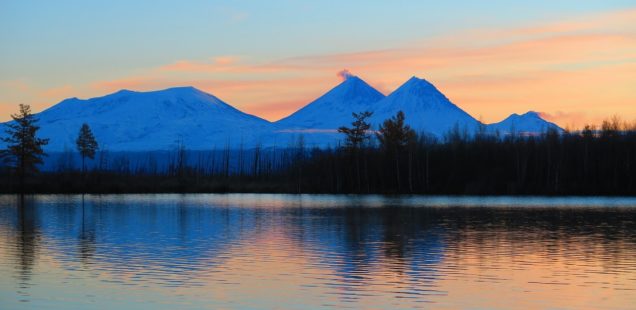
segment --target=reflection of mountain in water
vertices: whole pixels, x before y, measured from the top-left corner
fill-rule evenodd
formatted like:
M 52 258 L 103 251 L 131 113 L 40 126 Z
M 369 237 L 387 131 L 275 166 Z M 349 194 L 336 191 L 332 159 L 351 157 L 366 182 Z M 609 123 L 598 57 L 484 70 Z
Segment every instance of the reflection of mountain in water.
M 16 264 L 20 266 L 21 282 L 28 283 L 33 265 L 37 265 L 38 252 L 50 253 L 62 267 L 69 270 L 84 269 L 125 284 L 146 283 L 165 286 L 191 286 L 215 276 L 215 272 L 225 273 L 230 268 L 242 268 L 241 263 L 251 263 L 250 268 L 259 267 L 259 260 L 287 264 L 281 257 L 292 255 L 300 257 L 305 267 L 332 274 L 337 280 L 327 279 L 351 290 L 354 284 L 361 286 L 400 278 L 400 289 L 415 294 L 423 294 L 423 288 L 433 291 L 435 282 L 449 275 L 465 272 L 470 264 L 481 266 L 496 260 L 482 257 L 486 253 L 508 257 L 538 253 L 581 258 L 578 248 L 585 244 L 596 244 L 587 257 L 614 251 L 617 261 L 627 254 L 616 248 L 615 239 L 636 245 L 636 230 L 633 225 L 635 208 L 553 207 L 537 207 L 511 206 L 488 207 L 419 206 L 411 200 L 405 205 L 394 199 L 339 196 L 278 196 L 256 195 L 250 200 L 240 200 L 246 196 L 202 195 L 161 195 L 119 196 L 102 196 L 41 196 L 19 209 L 4 197 L 0 201 L 0 231 L 17 236 L 6 243 L 15 248 Z
M 422 210 L 398 208 L 367 208 L 358 204 L 345 207 L 313 208 L 308 209 L 300 208 L 295 211 L 295 219 L 291 223 L 303 232 L 295 234 L 297 242 L 309 248 L 320 249 L 319 257 L 324 260 L 341 259 L 341 263 L 332 265 L 338 274 L 345 278 L 359 279 L 364 278 L 367 271 L 379 262 L 387 263 L 407 274 L 425 271 L 431 275 L 427 266 L 439 263 L 443 257 L 444 244 L 441 232 L 433 223 L 433 219 L 423 215 Z
M 122 199 L 111 199 L 87 198 L 82 207 L 81 198 L 74 197 L 59 200 L 54 203 L 40 203 L 36 209 L 39 229 L 55 256 L 69 268 L 79 268 L 78 263 L 94 265 L 99 268 L 114 273 L 136 274 L 140 277 L 155 275 L 160 276 L 171 275 L 185 280 L 194 276 L 192 273 L 220 262 L 217 258 L 243 233 L 251 233 L 243 227 L 254 227 L 255 215 L 237 209 L 219 208 L 208 208 L 204 206 L 188 206 L 176 200 L 165 201 L 158 204 Z
M 425 217 L 411 218 L 413 210 L 366 208 L 360 206 L 317 208 L 260 207 L 236 206 L 230 203 L 223 205 L 210 205 L 202 201 L 192 201 L 175 195 L 150 198 L 143 196 L 129 198 L 86 196 L 83 203 L 81 197 L 58 197 L 40 200 L 35 203 L 32 212 L 37 221 L 38 232 L 57 258 L 69 268 L 78 268 L 88 264 L 113 273 L 137 274 L 142 277 L 150 270 L 154 273 L 191 278 L 197 270 L 207 269 L 223 263 L 231 249 L 245 243 L 253 242 L 270 230 L 281 229 L 286 237 L 299 248 L 317 253 L 326 264 L 342 277 L 350 277 L 381 261 L 396 261 L 409 273 L 416 272 L 421 265 L 438 263 L 442 258 L 443 244 L 439 228 L 435 229 L 431 220 Z

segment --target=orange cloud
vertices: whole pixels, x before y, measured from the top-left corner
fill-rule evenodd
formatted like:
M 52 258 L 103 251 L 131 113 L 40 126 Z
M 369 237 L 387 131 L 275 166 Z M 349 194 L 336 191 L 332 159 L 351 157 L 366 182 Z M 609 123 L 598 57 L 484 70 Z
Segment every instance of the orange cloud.
M 275 121 L 289 115 L 308 103 L 306 98 L 309 97 L 301 93 L 295 100 L 286 100 L 274 99 L 270 101 L 262 102 L 241 108 L 245 111 L 249 113 L 271 121 Z
M 553 113 L 539 112 L 541 117 L 549 121 L 562 124 L 567 128 L 573 129 L 576 128 L 580 128 L 582 124 L 586 122 L 583 120 L 589 119 L 585 112 L 571 112 L 557 111 Z M 578 126 L 573 124 L 579 124 Z M 601 121 L 600 119 L 596 121 Z
M 24 79 L 17 79 L 13 80 L 10 80 L 0 81 L 0 88 L 3 88 L 9 90 L 16 90 L 20 92 L 26 92 L 31 88 L 28 82 Z
M 242 62 L 238 56 L 223 56 L 214 58 L 209 62 L 204 62 L 185 60 L 181 60 L 174 63 L 159 67 L 157 70 L 161 72 L 203 73 L 235 73 L 240 74 L 271 73 L 295 71 L 300 71 L 302 68 L 289 65 L 271 63 L 263 64 L 255 64 Z
M 75 91 L 74 87 L 71 85 L 63 85 L 63 86 L 47 89 L 39 93 L 38 96 L 44 99 L 53 100 L 59 100 L 72 96 L 74 91 Z
M 74 95 L 75 88 L 70 85 L 66 85 L 44 89 L 38 87 L 22 79 L 8 81 L 0 81 L 0 89 L 5 97 L 0 104 L 0 115 L 2 115 L 0 122 L 6 121 L 10 119 L 10 115 L 16 112 L 20 103 L 29 104 L 34 112 L 38 112 L 45 109 L 53 103 L 57 103 L 63 99 L 70 97 Z
M 623 26 L 633 23 L 636 18 L 636 7 L 624 10 L 609 12 L 588 16 L 571 21 L 564 21 L 551 23 L 543 25 L 515 29 L 511 31 L 512 34 L 523 35 L 542 34 L 569 33 L 578 31 L 595 30 L 601 28 L 610 28 L 623 29 L 628 30 Z M 634 27 L 632 24 L 632 31 Z
M 208 92 L 246 112 L 270 120 L 277 120 L 292 113 L 309 102 L 307 98 L 316 98 L 323 92 L 333 86 L 331 81 L 320 77 L 304 76 L 288 78 L 264 79 L 245 79 L 241 80 L 219 79 L 176 79 L 169 77 L 147 77 L 143 76 L 133 78 L 93 83 L 91 87 L 102 92 L 114 92 L 121 89 L 126 89 L 142 91 L 161 89 L 182 85 L 190 85 L 202 90 Z
M 221 65 L 230 65 L 235 63 L 238 62 L 239 58 L 238 56 L 218 56 L 220 57 L 215 57 L 214 60 L 215 63 Z

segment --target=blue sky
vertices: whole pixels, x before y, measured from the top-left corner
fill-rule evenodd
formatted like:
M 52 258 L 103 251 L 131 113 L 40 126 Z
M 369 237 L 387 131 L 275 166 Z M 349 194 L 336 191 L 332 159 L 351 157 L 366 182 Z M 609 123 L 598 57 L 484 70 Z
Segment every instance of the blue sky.
M 636 5 L 633 1 L 537 1 L 531 2 L 487 1 L 232 1 L 64 1 L 1 0 L 0 5 L 0 111 L 2 119 L 8 119 L 8 112 L 21 101 L 34 105 L 35 110 L 41 110 L 68 96 L 100 96 L 111 90 L 94 86 L 101 81 L 120 80 L 129 77 L 148 76 L 153 69 L 181 61 L 204 62 L 221 57 L 229 57 L 242 63 L 269 64 L 296 58 L 410 48 L 420 45 L 437 46 L 459 46 L 466 49 L 483 45 L 481 38 L 464 39 L 467 33 L 485 30 L 493 32 L 489 38 L 491 46 L 516 40 L 516 36 L 506 36 L 497 43 L 496 31 L 554 24 L 564 21 L 582 21 L 600 15 L 633 10 Z M 202 73 L 176 72 L 158 84 L 139 85 L 141 89 L 183 83 L 206 78 Z M 233 96 L 231 91 L 221 89 L 226 101 L 244 109 L 264 112 L 273 99 L 261 103 Z M 330 80 L 324 75 L 325 81 L 306 91 L 305 97 L 294 93 L 287 94 L 299 105 L 326 90 L 327 85 L 337 83 L 334 70 Z M 389 91 L 400 83 L 394 75 L 370 72 L 371 79 Z M 422 75 L 444 83 L 450 76 L 429 74 L 427 68 L 401 68 L 405 75 Z M 247 72 L 240 76 L 228 75 L 227 80 L 277 79 Z M 592 61 L 630 61 L 631 50 L 619 57 Z M 606 29 L 601 21 L 590 33 L 604 33 Z M 204 90 L 215 93 L 214 84 L 208 83 Z M 273 119 L 290 111 L 273 112 Z M 309 71 L 306 76 L 322 76 Z M 282 91 L 279 97 L 287 98 Z

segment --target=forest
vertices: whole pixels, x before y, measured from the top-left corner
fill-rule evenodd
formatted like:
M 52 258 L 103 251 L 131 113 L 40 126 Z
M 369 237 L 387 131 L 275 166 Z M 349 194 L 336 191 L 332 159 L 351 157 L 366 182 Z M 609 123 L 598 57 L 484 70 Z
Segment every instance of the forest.
M 62 165 L 51 171 L 39 171 L 38 167 L 42 162 L 44 139 L 37 139 L 37 121 L 30 112 L 21 110 L 22 114 L 14 115 L 17 126 L 25 126 L 35 130 L 8 130 L 4 141 L 13 146 L 0 154 L 3 159 L 0 169 L 0 191 L 6 193 L 213 193 L 236 192 L 275 193 L 403 194 L 486 195 L 636 195 L 636 126 L 627 124 L 616 117 L 605 121 L 599 127 L 589 126 L 577 131 L 549 131 L 534 134 L 520 133 L 503 134 L 488 132 L 483 127 L 473 133 L 460 130 L 458 125 L 441 139 L 414 132 L 405 122 L 406 116 L 401 112 L 389 119 L 376 131 L 371 131 L 366 119 L 371 115 L 367 112 L 354 113 L 350 127 L 340 127 L 344 143 L 339 147 L 324 149 L 306 147 L 301 136 L 294 145 L 276 151 L 255 147 L 239 151 L 221 150 L 219 154 L 193 163 L 185 145 L 173 150 L 164 169 L 158 169 L 156 163 L 132 168 L 125 158 L 118 158 L 119 165 L 94 165 L 89 168 L 83 163 L 85 158 L 95 159 L 99 146 L 88 125 L 80 127 L 77 142 L 77 153 L 83 161 L 77 165 Z

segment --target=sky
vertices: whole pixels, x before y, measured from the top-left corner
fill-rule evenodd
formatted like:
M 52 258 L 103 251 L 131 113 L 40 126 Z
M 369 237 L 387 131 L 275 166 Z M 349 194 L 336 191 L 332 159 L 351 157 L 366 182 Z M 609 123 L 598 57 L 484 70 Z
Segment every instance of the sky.
M 472 115 L 487 123 L 499 121 L 511 114 L 534 110 L 563 127 L 576 128 L 617 115 L 627 121 L 636 121 L 636 1 L 572 1 L 568 0 L 506 1 L 213 1 L 72 1 L 0 0 L 0 121 L 7 121 L 20 103 L 30 104 L 36 113 L 70 97 L 88 98 L 106 95 L 121 89 L 144 91 L 180 86 L 195 86 L 246 112 L 274 121 L 292 113 L 340 83 L 338 72 L 347 69 L 387 95 L 412 76 L 424 78 L 436 85 L 451 101 Z

